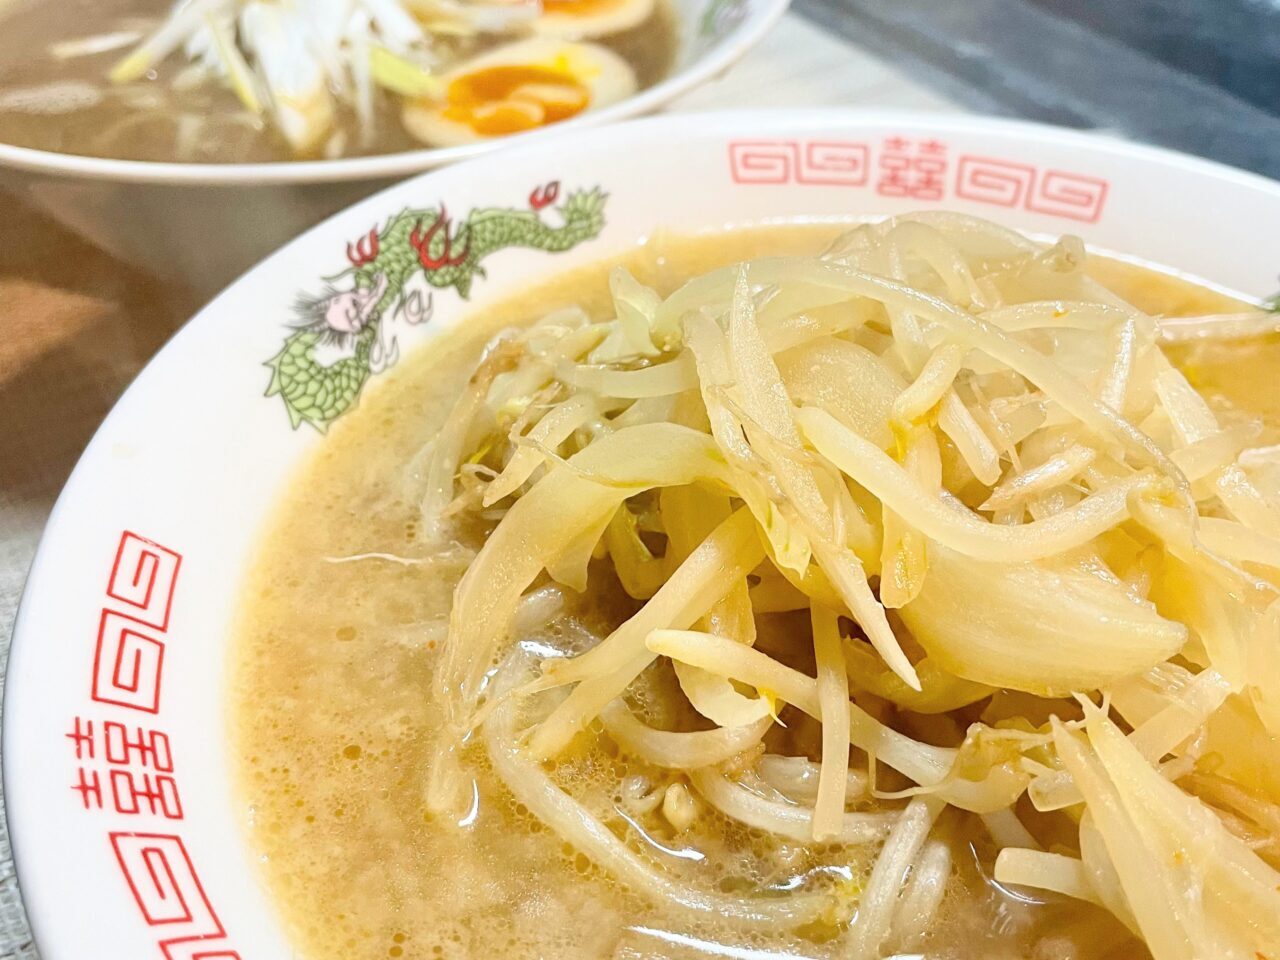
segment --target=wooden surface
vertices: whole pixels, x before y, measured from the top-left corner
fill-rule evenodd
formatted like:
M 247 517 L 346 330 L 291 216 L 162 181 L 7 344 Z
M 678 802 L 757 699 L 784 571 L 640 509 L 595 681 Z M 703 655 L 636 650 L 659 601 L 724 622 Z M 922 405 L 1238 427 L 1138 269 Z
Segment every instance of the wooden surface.
M 39 536 L 58 493 L 99 423 L 136 373 L 194 307 L 189 296 L 128 269 L 17 201 L 0 193 L 0 671 L 6 665 L 11 626 L 22 585 Z M 38 957 L 22 912 L 3 813 L 0 806 L 0 960 L 34 960 Z
M 194 305 L 181 289 L 166 286 L 125 267 L 17 201 L 0 196 L 4 211 L 3 240 L 0 244 L 0 629 L 4 629 L 16 585 L 12 574 L 25 570 L 31 547 L 59 489 L 99 422 L 138 370 L 189 313 Z

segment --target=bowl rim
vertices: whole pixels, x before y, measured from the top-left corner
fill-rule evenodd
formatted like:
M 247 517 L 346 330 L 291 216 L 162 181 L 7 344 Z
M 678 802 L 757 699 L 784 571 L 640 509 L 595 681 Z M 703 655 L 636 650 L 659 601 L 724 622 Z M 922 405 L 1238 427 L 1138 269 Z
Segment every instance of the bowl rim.
M 28 172 L 119 183 L 205 186 L 340 183 L 370 179 L 403 178 L 514 145 L 529 144 L 566 133 L 643 116 L 726 72 L 762 40 L 787 11 L 792 0 L 755 0 L 748 14 L 723 35 L 704 54 L 652 86 L 600 110 L 590 111 L 543 129 L 472 144 L 339 159 L 222 164 L 125 160 L 55 152 L 0 142 L 0 166 Z
M 1131 142 L 1103 133 L 1086 132 L 1024 121 L 969 115 L 945 115 L 921 111 L 842 108 L 715 111 L 701 114 L 678 114 L 634 120 L 617 127 L 581 130 L 572 136 L 571 143 L 594 148 L 621 130 L 630 135 L 651 138 L 656 133 L 677 133 L 692 126 L 705 133 L 753 128 L 753 139 L 766 142 L 813 128 L 860 123 L 871 125 L 897 124 L 925 126 L 940 132 L 997 133 L 1019 136 L 1030 142 L 1081 148 L 1106 155 L 1133 158 L 1220 180 L 1280 198 L 1280 182 L 1254 173 L 1168 149 Z M 110 432 L 126 414 L 125 405 L 138 399 L 159 367 L 172 364 L 186 346 L 192 326 L 209 324 L 220 311 L 223 293 L 199 309 L 157 350 L 115 402 L 93 434 L 60 490 L 37 542 L 15 613 L 10 654 L 3 685 L 25 669 L 39 647 L 28 622 L 37 597 L 46 593 L 54 530 L 65 523 L 65 515 L 91 478 L 90 468 Z M 10 746 L 26 729 L 15 724 L 15 698 L 4 696 L 0 721 L 0 780 L 4 787 L 4 805 L 11 829 L 11 854 L 15 867 L 13 877 L 26 908 L 26 914 L 36 945 L 48 942 L 43 933 L 66 913 L 50 910 L 48 901 L 37 896 L 39 906 L 34 909 L 28 895 L 34 877 L 43 871 L 32 863 L 38 859 L 21 827 L 28 810 L 22 810 L 14 827 L 14 792 L 23 793 L 20 770 Z M 405 186 L 399 183 L 354 203 L 302 233 L 252 267 L 230 286 L 238 285 L 286 249 L 331 228 L 331 222 L 350 209 Z

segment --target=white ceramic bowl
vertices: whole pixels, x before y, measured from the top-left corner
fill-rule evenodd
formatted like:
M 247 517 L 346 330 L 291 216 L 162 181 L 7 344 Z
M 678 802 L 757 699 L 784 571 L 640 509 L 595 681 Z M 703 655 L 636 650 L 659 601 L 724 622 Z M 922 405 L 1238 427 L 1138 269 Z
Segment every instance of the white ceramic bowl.
M 511 247 L 493 251 L 465 303 L 455 288 L 437 289 L 433 319 L 395 331 L 401 355 L 426 348 L 441 330 L 548 273 L 616 254 L 657 228 L 691 233 L 792 218 L 871 217 L 939 206 L 974 213 L 1038 234 L 1078 233 L 1097 248 L 1142 257 L 1257 298 L 1272 293 L 1280 263 L 1271 235 L 1280 218 L 1280 184 L 1167 152 L 1046 128 L 993 121 L 854 112 L 790 112 L 670 117 L 561 137 L 424 175 L 349 208 L 268 258 L 202 311 L 147 367 L 97 434 L 58 501 L 31 572 L 18 620 L 7 682 L 4 721 L 4 778 L 21 887 L 44 960 L 222 960 L 292 956 L 243 834 L 246 811 L 231 788 L 223 687 L 228 633 L 263 522 L 300 462 L 324 438 L 305 424 L 293 430 L 280 396 L 266 396 L 270 373 L 262 364 L 282 350 L 295 297 L 347 266 L 346 245 L 402 209 L 444 202 L 458 217 L 475 208 L 511 208 L 526 225 L 532 188 L 558 180 L 561 201 L 537 212 L 538 230 L 577 231 L 561 254 Z M 582 199 L 564 221 L 572 191 L 604 190 L 602 227 Z M 160 799 L 134 812 L 130 792 L 146 775 Z
M 183 282 L 200 295 L 210 296 L 271 251 L 338 210 L 405 177 L 497 149 L 561 135 L 575 129 L 641 116 L 723 73 L 759 41 L 785 12 L 790 0 L 670 0 L 677 26 L 677 47 L 672 70 L 664 80 L 614 105 L 584 114 L 541 131 L 471 145 L 341 160 L 222 165 L 121 161 L 39 151 L 0 143 L 0 188 L 12 191 L 117 257 L 166 278 Z

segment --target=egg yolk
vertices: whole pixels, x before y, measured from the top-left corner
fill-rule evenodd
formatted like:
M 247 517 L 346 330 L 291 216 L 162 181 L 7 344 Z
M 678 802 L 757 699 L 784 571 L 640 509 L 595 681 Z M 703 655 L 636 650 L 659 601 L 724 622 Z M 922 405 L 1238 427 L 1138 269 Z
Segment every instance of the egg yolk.
M 449 84 L 443 114 L 447 119 L 466 124 L 479 135 L 496 136 L 528 130 L 571 117 L 583 111 L 590 102 L 589 90 L 571 73 L 534 65 L 505 65 L 486 68 L 462 75 Z
M 624 6 L 628 0 L 543 0 L 542 9 L 544 13 L 578 17 L 594 16 L 615 10 Z

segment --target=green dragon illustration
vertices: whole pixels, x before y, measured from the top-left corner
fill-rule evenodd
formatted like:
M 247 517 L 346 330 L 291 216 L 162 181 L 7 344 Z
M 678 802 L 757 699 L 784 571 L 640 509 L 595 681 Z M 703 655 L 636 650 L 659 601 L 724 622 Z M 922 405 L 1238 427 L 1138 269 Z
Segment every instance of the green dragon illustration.
M 418 325 L 430 319 L 433 307 L 432 289 L 453 288 L 466 300 L 474 281 L 487 275 L 479 263 L 490 253 L 512 246 L 555 252 L 565 251 L 598 235 L 604 224 L 603 209 L 607 195 L 599 187 L 570 193 L 557 209 L 563 222 L 558 227 L 545 222 L 542 213 L 560 197 L 558 181 L 532 190 L 528 209 L 496 208 L 475 209 L 454 230 L 443 202 L 435 209 L 405 210 L 346 248 L 351 267 L 328 279 L 321 295 L 301 295 L 296 303 L 297 319 L 281 351 L 265 363 L 272 371 L 266 396 L 281 395 L 294 430 L 305 422 L 321 432 L 353 406 L 368 379 L 396 362 L 399 354 L 396 336 L 387 330 L 391 319 Z M 324 346 L 340 355 L 327 364 L 316 353 Z

